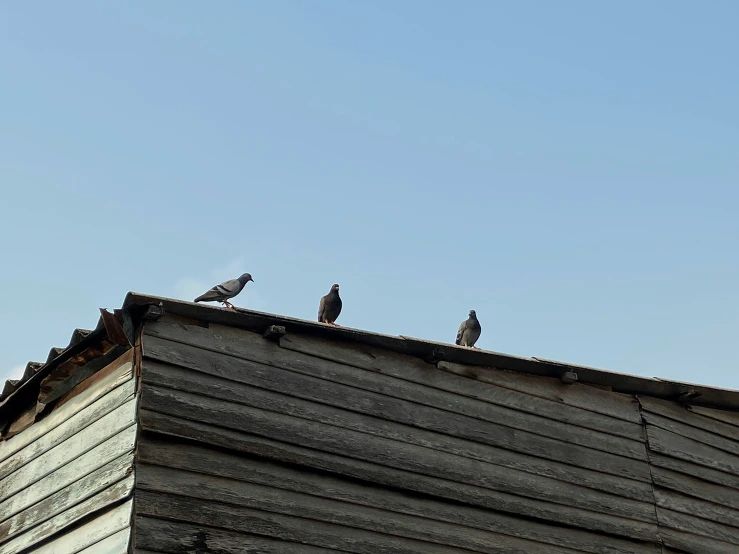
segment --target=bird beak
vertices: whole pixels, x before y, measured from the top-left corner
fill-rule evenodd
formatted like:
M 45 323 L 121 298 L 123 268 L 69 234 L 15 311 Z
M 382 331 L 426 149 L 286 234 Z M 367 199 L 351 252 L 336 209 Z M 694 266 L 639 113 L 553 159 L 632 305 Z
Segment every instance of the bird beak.
M 250 278 L 249 281 L 254 282 L 253 278 Z

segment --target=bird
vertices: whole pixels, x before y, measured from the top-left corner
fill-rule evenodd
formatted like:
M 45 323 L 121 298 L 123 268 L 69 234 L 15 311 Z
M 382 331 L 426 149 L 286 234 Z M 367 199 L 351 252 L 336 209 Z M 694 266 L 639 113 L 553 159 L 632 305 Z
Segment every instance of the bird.
M 467 347 L 478 348 L 474 346 L 481 334 L 481 326 L 477 318 L 475 310 L 470 310 L 468 319 L 467 319 L 460 324 L 457 334 L 455 344 Z
M 255 282 L 250 273 L 245 273 L 236 279 L 229 280 L 213 287 L 205 293 L 194 299 L 194 303 L 205 301 L 216 301 L 221 302 L 225 307 L 232 308 L 234 307 L 228 300 L 238 295 L 249 281 Z
M 322 297 L 319 304 L 318 317 L 318 321 L 324 323 L 331 325 L 338 325 L 334 322 L 338 317 L 342 309 L 342 301 L 339 295 L 339 284 L 333 284 L 328 294 Z

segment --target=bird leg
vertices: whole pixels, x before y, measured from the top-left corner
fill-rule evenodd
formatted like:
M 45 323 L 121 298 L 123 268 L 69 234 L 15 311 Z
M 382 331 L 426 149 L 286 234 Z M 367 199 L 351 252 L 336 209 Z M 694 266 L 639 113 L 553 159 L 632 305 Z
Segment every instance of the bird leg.
M 227 301 L 223 301 L 223 302 L 224 307 L 231 308 L 229 309 L 234 309 L 234 307 L 231 303 Z
M 338 327 L 339 325 L 332 321 L 327 321 L 328 324 L 333 326 L 337 326 Z

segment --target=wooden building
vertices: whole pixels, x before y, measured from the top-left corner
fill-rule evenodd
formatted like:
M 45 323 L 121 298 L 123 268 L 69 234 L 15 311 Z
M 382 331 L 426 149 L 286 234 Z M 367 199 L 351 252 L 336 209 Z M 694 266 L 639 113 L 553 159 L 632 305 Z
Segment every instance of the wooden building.
M 52 350 L 45 364 L 30 364 L 20 382 L 8 382 L 0 398 L 0 554 L 93 553 L 457 554 L 468 553 L 575 554 L 739 553 L 739 392 L 626 375 L 534 358 L 520 358 L 404 337 L 386 336 L 249 311 L 235 311 L 130 293 L 120 311 L 104 312 L 95 331 L 76 331 L 68 348 Z

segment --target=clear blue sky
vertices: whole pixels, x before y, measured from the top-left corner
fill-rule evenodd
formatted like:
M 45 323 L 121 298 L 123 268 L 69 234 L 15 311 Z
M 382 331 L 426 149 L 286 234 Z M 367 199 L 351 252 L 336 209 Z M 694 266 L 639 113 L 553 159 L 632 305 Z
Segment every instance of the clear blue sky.
M 235 304 L 312 320 L 331 283 L 340 282 L 344 304 L 341 325 L 450 342 L 469 309 L 476 309 L 483 326 L 480 347 L 518 355 L 546 357 L 631 373 L 739 388 L 739 70 L 739 2 L 435 1 L 104 2 L 72 1 L 5 2 L 0 10 L 0 234 L 2 303 L 0 377 L 12 376 L 28 360 L 43 360 L 52 345 L 66 345 L 74 328 L 95 326 L 99 307 L 118 308 L 128 290 L 189 299 L 216 283 L 250 270 L 256 280 Z

